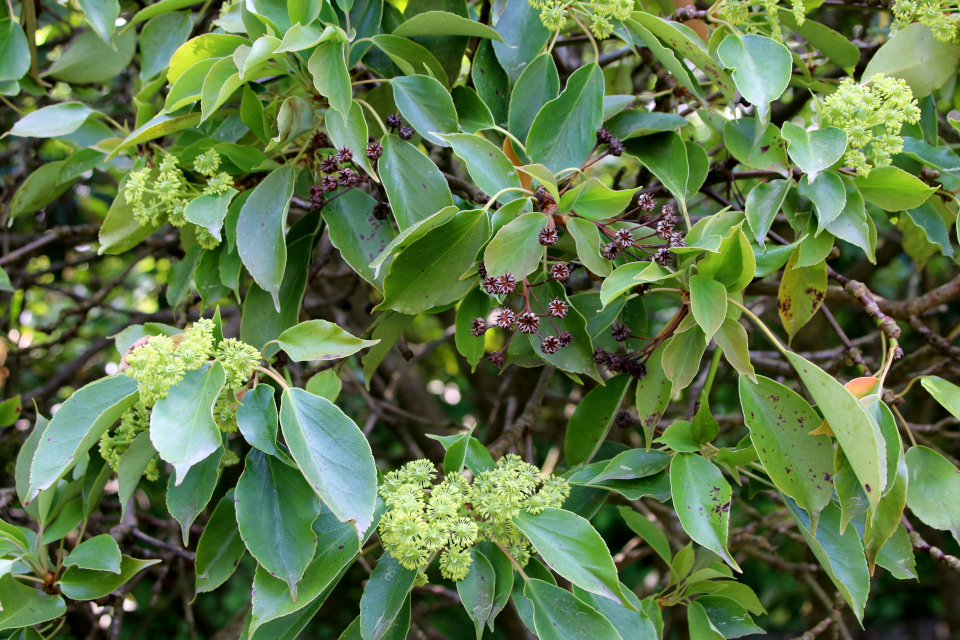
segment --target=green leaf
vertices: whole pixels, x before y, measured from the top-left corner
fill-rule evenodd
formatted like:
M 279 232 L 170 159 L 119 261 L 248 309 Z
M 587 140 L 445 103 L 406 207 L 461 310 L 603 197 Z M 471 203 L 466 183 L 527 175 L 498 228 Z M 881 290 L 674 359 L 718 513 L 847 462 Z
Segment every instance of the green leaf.
M 708 344 L 724 321 L 727 313 L 727 294 L 725 286 L 712 278 L 699 275 L 694 275 L 689 278 L 691 309 L 694 317 L 705 335 L 705 339 Z
M 443 67 L 446 77 L 456 80 L 460 73 L 464 54 L 470 41 L 470 37 L 462 36 L 432 35 L 411 36 L 411 39 L 431 51 Z M 392 28 L 395 30 L 417 15 L 432 11 L 443 11 L 454 14 L 464 19 L 471 17 L 465 0 L 408 0 L 403 12 L 406 20 Z M 481 41 L 489 44 L 488 40 Z
M 463 299 L 458 306 L 455 321 L 455 342 L 458 352 L 465 357 L 471 366 L 471 371 L 475 371 L 477 365 L 485 353 L 485 337 L 472 335 L 472 321 L 477 318 L 485 319 L 490 311 L 491 305 L 490 297 L 478 288 L 473 288 Z
M 918 579 L 916 568 L 916 561 L 909 535 L 901 523 L 893 535 L 881 549 L 876 562 L 889 571 L 896 578 L 901 580 L 908 579 Z
M 784 355 L 791 363 L 832 429 L 840 446 L 846 455 L 869 499 L 871 506 L 875 508 L 886 486 L 886 445 L 877 425 L 871 419 L 858 399 L 834 378 L 796 353 L 788 352 Z
M 253 47 L 254 51 L 258 48 L 258 44 L 262 43 L 264 51 L 272 49 L 271 53 L 278 53 L 295 52 L 314 47 L 324 39 L 325 35 L 332 36 L 336 31 L 332 28 L 319 29 L 296 22 L 283 36 L 282 40 L 278 45 L 273 42 L 277 39 L 270 36 L 262 36 L 255 41 Z M 255 55 L 252 50 L 247 59 Z
M 533 618 L 538 638 L 542 640 L 619 640 L 620 636 L 614 627 L 603 615 L 580 600 L 570 592 L 544 581 L 531 578 L 524 582 L 523 593 L 533 606 Z
M 447 75 L 443 67 L 429 50 L 423 46 L 407 39 L 393 35 L 382 34 L 371 37 L 375 45 L 381 50 L 398 66 L 404 75 L 427 74 L 436 78 L 446 87 L 448 83 Z
M 145 21 L 155 16 L 165 13 L 182 9 L 196 4 L 200 4 L 200 0 L 161 0 L 145 7 L 137 12 L 128 24 L 127 28 Z
M 922 376 L 921 383 L 923 387 L 935 400 L 955 417 L 960 420 L 960 387 L 949 382 L 937 376 Z
M 537 7 L 519 2 L 508 3 L 499 15 L 494 28 L 501 38 L 491 41 L 493 51 L 514 89 L 514 96 L 522 84 L 523 74 L 534 62 L 551 36 L 551 32 L 540 21 L 540 11 Z M 522 141 L 527 136 L 515 133 Z M 555 92 L 548 100 L 557 97 Z
M 764 468 L 778 489 L 795 500 L 799 507 L 806 511 L 815 532 L 820 511 L 830 502 L 833 490 L 834 455 L 830 439 L 824 435 L 811 436 L 810 432 L 820 426 L 821 418 L 799 394 L 769 378 L 758 376 L 756 385 L 741 376 L 739 383 L 740 396 L 745 424 L 750 428 L 751 438 Z
M 778 294 L 778 309 L 781 320 L 790 342 L 801 328 L 809 322 L 820 308 L 825 297 L 827 288 L 827 267 L 825 262 L 820 262 L 812 266 L 799 268 L 795 266 L 799 256 L 799 248 L 793 254 L 785 267 Z
M 746 166 L 759 170 L 774 171 L 786 177 L 790 175 L 788 167 L 786 145 L 777 126 L 772 124 L 760 128 L 763 132 L 757 135 L 758 121 L 752 117 L 727 121 L 723 129 L 724 143 L 732 156 Z
M 689 174 L 689 166 L 687 148 L 679 134 L 673 131 L 668 131 L 629 140 L 625 142 L 626 152 L 635 157 L 677 198 L 681 200 L 685 199 Z
M 105 161 L 109 161 L 128 148 L 195 126 L 200 123 L 201 113 L 195 112 L 180 116 L 174 117 L 162 114 L 156 116 L 132 132 L 116 147 L 106 156 Z M 105 233 L 101 229 L 101 240 Z M 145 235 L 150 235 L 154 229 Z
M 666 45 L 646 27 L 635 20 L 628 18 L 624 23 L 630 32 L 632 44 L 636 45 L 645 46 L 658 62 L 673 75 L 676 80 L 693 95 L 703 102 L 705 97 L 696 77 L 682 60 L 687 57 L 679 54 Z M 733 84 L 730 78 L 726 76 L 726 81 L 730 86 L 730 93 L 733 94 Z M 674 33 L 670 34 L 683 38 L 682 34 Z M 711 60 L 711 63 L 719 69 L 718 65 Z M 725 76 L 725 72 L 719 71 Z
M 860 49 L 845 36 L 835 31 L 829 27 L 815 20 L 804 20 L 802 25 L 798 23 L 792 12 L 784 8 L 779 8 L 779 18 L 782 23 L 800 35 L 816 49 L 824 54 L 843 69 L 851 69 L 856 66 L 860 59 Z
M 393 35 L 408 37 L 413 36 L 436 35 L 466 36 L 502 40 L 499 34 L 487 25 L 444 11 L 429 11 L 417 14 L 409 18 L 393 31 Z
M 484 554 L 475 548 L 471 548 L 469 552 L 471 559 L 469 572 L 465 578 L 457 582 L 457 591 L 468 615 L 473 622 L 476 630 L 477 640 L 482 638 L 484 626 L 493 611 L 496 575 L 491 564 Z
M 226 379 L 223 367 L 218 361 L 195 370 L 187 372 L 179 383 L 170 389 L 169 395 L 157 402 L 151 414 L 150 423 L 151 440 L 163 460 L 173 465 L 176 471 L 176 486 L 181 484 L 192 466 L 204 460 L 222 445 L 222 436 L 213 415 L 214 406 Z
M 599 229 L 595 223 L 584 219 L 570 217 L 567 222 L 567 229 L 574 239 L 578 256 L 582 264 L 592 272 L 600 276 L 609 276 L 612 269 L 612 263 L 601 256 L 600 249 L 601 240 Z M 634 286 L 631 280 L 628 288 Z
M 623 265 L 614 270 L 603 282 L 601 286 L 601 302 L 605 306 L 615 299 L 621 294 L 640 284 L 657 282 L 677 275 L 654 262 L 643 262 L 634 262 Z
M 30 67 L 31 55 L 28 42 L 22 28 L 19 23 L 8 17 L 0 18 L 0 82 L 14 81 L 18 80 L 26 74 Z
M 463 160 L 471 177 L 482 190 L 492 197 L 505 188 L 521 188 L 520 180 L 514 165 L 498 147 L 483 137 L 473 134 L 453 134 L 439 136 L 452 146 L 457 156 Z M 505 203 L 521 197 L 519 193 L 511 192 L 498 196 L 498 202 Z
M 196 593 L 209 592 L 216 589 L 227 581 L 233 573 L 246 552 L 246 549 L 238 528 L 233 495 L 228 495 L 219 501 L 204 529 L 197 544 L 196 557 Z
M 864 199 L 875 204 L 885 210 L 893 212 L 916 208 L 923 204 L 936 189 L 928 186 L 918 178 L 895 166 L 873 168 L 867 177 L 857 176 L 854 181 Z M 960 45 L 956 45 L 959 52 Z
M 456 86 L 451 92 L 457 112 L 459 125 L 461 130 L 472 133 L 495 126 L 494 118 L 488 107 L 473 88 L 462 86 Z
M 702 607 L 712 626 L 719 631 L 723 638 L 737 638 L 747 635 L 766 633 L 762 629 L 755 625 L 747 610 L 739 603 L 733 599 L 719 595 L 706 595 L 698 598 L 695 602 Z
M 912 23 L 901 29 L 874 54 L 863 73 L 862 78 L 867 80 L 880 73 L 886 76 L 903 79 L 911 88 L 915 98 L 922 98 L 930 94 L 953 76 L 951 69 L 955 68 L 960 60 L 960 44 L 941 41 L 935 38 L 931 28 L 919 23 Z
M 13 579 L 14 578 L 8 573 L 0 577 L 0 600 L 5 604 L 0 613 L 0 630 L 13 629 L 42 623 L 64 615 L 66 608 L 63 598 L 46 594 L 30 586 L 25 585 Z
M 167 488 L 166 503 L 168 511 L 180 524 L 184 546 L 189 544 L 190 527 L 211 499 L 220 475 L 220 462 L 223 455 L 223 449 L 218 448 L 215 452 L 190 468 L 180 484 L 174 484 L 173 477 L 169 480 Z
M 931 202 L 929 201 L 916 208 L 906 210 L 905 213 L 926 238 L 930 244 L 938 246 L 941 254 L 948 257 L 954 258 L 954 251 L 950 239 L 949 230 L 944 220 Z M 864 215 L 864 227 L 866 224 Z
M 573 513 L 560 509 L 548 508 L 536 515 L 523 512 L 512 521 L 527 537 L 548 566 L 561 576 L 587 591 L 622 603 L 627 608 L 634 608 L 622 593 L 615 565 L 604 541 L 587 520 Z
M 377 640 L 385 636 L 394 622 L 398 618 L 412 588 L 417 571 L 404 568 L 388 553 L 384 553 L 379 559 L 361 598 L 360 607 L 360 626 L 363 640 Z
M 536 356 L 563 371 L 575 374 L 585 374 L 600 381 L 592 355 L 593 351 L 592 342 L 586 328 L 586 321 L 575 308 L 571 308 L 564 318 L 552 318 L 553 322 L 540 324 L 540 336 L 529 334 L 525 336 L 529 354 Z M 542 298 L 533 299 L 531 305 L 532 312 L 544 316 L 549 313 L 548 304 L 552 299 L 559 299 L 570 304 L 563 285 L 555 281 L 548 280 L 543 283 Z M 557 335 L 562 331 L 569 331 L 573 336 L 573 343 L 553 354 L 544 353 L 541 347 L 543 338 Z M 516 351 L 508 351 L 512 356 Z
M 153 18 L 142 29 L 140 38 L 141 60 L 140 77 L 142 81 L 155 77 L 167 67 L 175 51 L 186 41 L 190 34 L 193 26 L 188 12 L 175 12 Z
M 244 470 L 236 486 L 235 500 L 237 520 L 240 534 L 247 548 L 260 565 L 286 584 L 293 598 L 297 597 L 297 586 L 313 556 L 317 542 L 311 525 L 320 513 L 320 504 L 315 493 L 299 471 L 276 458 L 252 448 L 247 455 Z
M 818 172 L 828 169 L 841 159 L 847 147 L 847 135 L 844 130 L 836 127 L 827 127 L 809 131 L 789 121 L 783 123 L 781 131 L 782 136 L 787 143 L 789 156 L 800 169 L 809 176 L 807 180 L 816 180 Z
M 58 184 L 60 175 L 64 165 L 64 161 L 55 161 L 40 166 L 29 175 L 15 192 L 10 202 L 9 209 L 10 218 L 15 218 L 37 211 L 53 202 L 69 189 L 71 183 Z
M 89 116 L 98 112 L 80 102 L 67 102 L 41 108 L 28 114 L 15 123 L 9 134 L 16 136 L 27 137 L 50 138 L 69 134 L 79 129 Z
M 471 78 L 479 96 L 490 110 L 496 124 L 505 128 L 508 124 L 511 89 L 509 77 L 499 62 L 494 50 L 494 42 L 485 38 L 479 45 L 471 66 Z
M 742 35 L 732 34 L 725 37 L 717 49 L 717 54 L 721 62 L 728 68 L 734 69 L 732 77 L 738 89 L 746 101 L 755 106 L 759 122 L 764 126 L 769 122 L 770 103 L 780 97 L 786 89 L 790 80 L 793 62 L 790 52 L 784 45 L 770 38 L 754 34 Z
M 374 181 L 378 181 L 378 177 L 365 153 L 365 149 L 368 141 L 368 130 L 362 107 L 354 101 L 350 107 L 347 117 L 343 117 L 340 113 L 334 110 L 328 110 L 325 119 L 326 128 L 331 139 L 338 148 L 350 148 L 353 152 L 353 162 L 357 163 Z M 386 145 L 386 135 L 383 140 L 384 146 Z
M 453 199 L 445 178 L 434 162 L 413 145 L 394 135 L 388 135 L 383 137 L 383 154 L 378 163 L 379 172 L 396 220 L 401 231 L 453 204 Z
M 687 606 L 687 613 L 689 632 L 691 638 L 695 637 L 704 640 L 722 640 L 723 637 L 710 621 L 700 602 L 694 601 Z
M 287 4 L 288 15 L 291 23 L 295 25 L 300 24 L 307 25 L 316 20 L 320 13 L 323 4 L 323 0 L 292 0 Z
M 486 557 L 493 570 L 493 592 L 492 606 L 486 622 L 489 629 L 494 632 L 494 621 L 496 617 L 506 606 L 510 598 L 513 589 L 515 572 L 511 559 L 493 543 L 486 541 L 477 545 L 476 549 Z
M 646 136 L 650 134 L 676 130 L 688 122 L 685 118 L 672 113 L 650 112 L 638 109 L 628 109 L 618 114 L 605 122 L 604 127 L 610 132 L 611 136 L 625 140 L 629 138 Z
M 913 446 L 906 452 L 906 461 L 909 472 L 909 484 L 907 492 L 907 504 L 912 512 L 927 525 L 937 529 L 950 532 L 956 539 L 960 540 L 960 509 L 955 498 L 956 492 L 960 486 L 960 473 L 954 465 L 936 451 L 924 446 Z
M 62 404 L 45 429 L 33 458 L 30 477 L 30 487 L 26 497 L 29 503 L 43 490 L 52 486 L 67 473 L 138 398 L 137 382 L 123 374 L 100 379 L 78 390 Z
M 727 549 L 727 543 L 732 490 L 719 469 L 708 460 L 694 453 L 678 453 L 674 457 L 670 470 L 670 483 L 677 514 L 683 528 L 694 541 L 716 553 L 738 572 L 740 568 Z
M 676 333 L 670 342 L 664 349 L 662 356 L 662 364 L 665 375 L 672 383 L 672 391 L 676 392 L 686 388 L 693 380 L 699 370 L 701 358 L 706 348 L 706 342 L 703 331 L 695 325 L 687 330 L 680 333 Z
M 205 194 L 197 197 L 189 202 L 183 212 L 187 220 L 199 226 L 205 227 L 217 240 L 221 240 L 221 227 L 230 204 L 237 191 L 229 187 L 225 192 L 218 194 Z
M 813 203 L 821 231 L 828 224 L 838 217 L 843 210 L 846 203 L 846 190 L 840 175 L 832 171 L 826 171 L 819 174 L 816 179 L 811 182 L 809 174 L 798 183 L 800 195 L 809 198 Z
M 547 216 L 536 212 L 521 215 L 508 223 L 499 230 L 487 246 L 483 256 L 485 267 L 490 275 L 497 276 L 507 273 L 512 274 L 518 282 L 532 273 L 539 267 L 544 253 L 544 247 L 539 241 L 538 232 L 547 226 Z
M 273 171 L 257 186 L 241 208 L 237 224 L 236 239 L 240 257 L 257 284 L 272 296 L 276 310 L 280 311 L 280 289 L 287 260 L 287 251 L 284 239 L 287 215 L 292 197 L 297 168 L 291 163 Z
M 559 94 L 559 76 L 551 54 L 544 53 L 537 56 L 523 69 L 511 94 L 508 119 L 509 123 L 508 130 L 521 140 L 526 140 L 531 126 L 541 108 L 547 103 L 557 98 Z M 534 16 L 539 24 L 539 17 L 536 12 L 531 12 Z M 521 7 L 522 3 L 516 2 L 517 7 Z M 502 48 L 494 44 L 495 49 Z
M 328 99 L 330 106 L 344 116 L 348 116 L 353 103 L 351 81 L 345 58 L 347 44 L 336 39 L 332 39 L 320 43 L 314 50 L 308 62 L 308 69 L 313 79 L 314 86 L 320 94 Z
M 863 199 L 850 178 L 844 176 L 843 180 L 846 190 L 847 199 L 843 210 L 838 217 L 826 225 L 827 231 L 832 235 L 861 248 L 870 262 L 875 262 L 876 232 L 868 218 Z M 829 246 L 832 250 L 832 241 Z
M 393 228 L 388 221 L 377 220 L 372 214 L 377 201 L 359 189 L 336 192 L 336 197 L 324 207 L 323 218 L 326 223 L 332 244 L 340 250 L 341 255 L 353 270 L 378 289 L 382 289 L 383 273 L 369 266 L 385 249 L 396 236 Z
M 407 314 L 416 314 L 431 308 L 449 304 L 462 298 L 476 283 L 475 278 L 459 279 L 473 263 L 478 252 L 489 236 L 489 226 L 486 214 L 479 210 L 460 212 L 450 221 L 431 230 L 400 252 L 394 260 L 384 281 L 384 299 L 378 308 L 388 308 Z
M 374 345 L 379 341 L 362 340 L 353 336 L 335 324 L 325 320 L 308 320 L 288 329 L 281 333 L 278 339 L 279 346 L 296 362 L 323 360 L 330 360 L 344 358 L 364 348 Z
M 495 462 L 487 449 L 474 437 L 469 434 L 463 434 L 447 436 L 439 436 L 432 434 L 426 434 L 428 438 L 439 441 L 447 451 L 444 460 L 445 465 L 449 456 L 451 462 L 459 458 L 459 455 L 450 456 L 450 450 L 459 444 L 467 443 L 465 451 L 461 452 L 463 456 L 463 464 L 476 475 L 495 468 Z M 456 470 L 462 470 L 462 466 L 458 461 Z M 445 466 L 445 473 L 449 466 Z
M 626 374 L 620 374 L 607 381 L 605 386 L 597 386 L 590 390 L 578 404 L 568 423 L 565 437 L 564 448 L 565 457 L 570 466 L 589 463 L 605 440 L 633 378 Z
M 561 198 L 559 204 L 560 210 L 565 213 L 575 208 L 578 215 L 589 220 L 604 220 L 613 218 L 624 211 L 631 201 L 634 194 L 638 189 L 616 190 L 611 189 L 605 185 L 597 178 L 591 178 L 572 189 L 568 190 Z
M 669 543 L 663 531 L 653 522 L 644 516 L 625 506 L 619 506 L 618 510 L 626 523 L 631 530 L 643 539 L 667 564 L 671 564 L 672 558 Z
M 421 75 L 413 75 L 395 78 L 391 80 L 396 105 L 403 117 L 425 138 L 435 144 L 446 147 L 450 145 L 436 134 L 457 133 L 459 129 L 456 110 L 451 95 L 440 82 L 433 78 Z
M 671 456 L 665 452 L 640 449 L 630 449 L 619 454 L 609 461 L 601 471 L 586 483 L 587 486 L 601 484 L 611 480 L 629 480 L 648 477 L 660 472 L 669 465 Z
M 304 609 L 313 601 L 325 598 L 360 551 L 359 542 L 352 526 L 341 522 L 327 509 L 323 509 L 320 515 L 313 524 L 313 530 L 317 539 L 316 551 L 298 586 L 297 598 L 293 599 L 284 582 L 272 576 L 262 567 L 258 567 L 254 579 L 250 631 L 252 635 L 271 621 Z
M 602 124 L 602 101 L 604 90 L 603 72 L 595 62 L 581 67 L 570 76 L 564 90 L 559 97 L 545 104 L 532 122 L 526 143 L 527 153 L 533 162 L 543 164 L 555 173 L 571 168 L 578 168 L 588 156 L 595 145 L 596 131 Z
M 60 579 L 60 588 L 63 594 L 74 600 L 94 600 L 108 595 L 133 578 L 136 574 L 150 566 L 160 563 L 160 559 L 148 560 L 141 560 L 128 556 L 122 556 L 120 573 L 114 573 L 90 570 L 73 567 L 66 570 Z
M 647 362 L 647 375 L 637 381 L 636 397 L 635 402 L 638 418 L 644 430 L 648 448 L 652 440 L 653 433 L 669 403 L 672 395 L 672 384 L 662 365 L 662 357 L 671 340 L 667 340 L 664 345 L 656 349 Z
M 300 389 L 293 388 L 284 390 L 280 413 L 281 429 L 292 456 L 299 466 L 304 476 L 323 501 L 342 522 L 353 521 L 359 535 L 367 529 L 372 520 L 377 494 L 377 472 L 369 444 L 356 424 L 328 400 Z
M 167 75 L 167 80 L 171 85 L 177 81 L 179 77 L 197 62 L 211 58 L 232 57 L 237 48 L 242 45 L 250 46 L 250 41 L 243 37 L 229 34 L 207 33 L 191 39 L 179 47 L 171 58 Z
M 79 34 L 62 54 L 44 73 L 72 85 L 82 84 L 105 83 L 121 73 L 130 65 L 136 50 L 137 35 L 134 30 L 115 37 L 112 45 L 108 45 L 91 30 Z
M 157 453 L 150 439 L 149 430 L 139 434 L 133 441 L 127 450 L 120 458 L 118 473 L 118 492 L 123 516 L 142 476 L 150 462 L 156 457 Z
M 121 554 L 117 542 L 108 534 L 102 534 L 82 542 L 74 548 L 63 562 L 64 566 L 97 571 L 103 571 L 117 574 L 121 573 Z
M 789 497 L 785 497 L 785 503 L 799 526 L 802 535 L 829 577 L 859 620 L 862 621 L 863 612 L 870 586 L 870 578 L 860 536 L 854 528 L 848 528 L 843 534 L 839 534 L 840 520 L 840 508 L 831 503 L 822 511 L 815 535 L 811 531 L 810 521 L 802 510 L 798 509 L 795 504 Z

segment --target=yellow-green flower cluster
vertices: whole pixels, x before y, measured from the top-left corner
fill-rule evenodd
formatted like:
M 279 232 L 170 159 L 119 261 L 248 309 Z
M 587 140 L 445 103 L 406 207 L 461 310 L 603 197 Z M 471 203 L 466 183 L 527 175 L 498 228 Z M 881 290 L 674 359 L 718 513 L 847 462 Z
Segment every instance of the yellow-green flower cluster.
M 540 9 L 540 19 L 542 24 L 548 29 L 552 31 L 559 31 L 566 24 L 567 18 L 567 2 L 564 0 L 528 0 L 530 5 L 536 8 Z
M 723 20 L 737 26 L 746 25 L 743 30 L 747 33 L 767 33 L 773 38 L 781 42 L 784 40 L 779 15 L 778 0 L 762 0 L 758 3 L 753 0 L 722 0 L 719 8 L 718 15 Z M 791 8 L 794 18 L 798 24 L 802 25 L 805 19 L 805 9 L 802 0 L 790 0 Z M 762 7 L 763 11 L 752 11 L 753 6 Z
M 941 0 L 896 0 L 892 8 L 897 19 L 892 26 L 893 31 L 898 30 L 913 22 L 918 22 L 931 28 L 935 38 L 943 42 L 954 43 L 960 41 L 957 32 L 957 17 L 950 12 L 954 10 L 948 3 Z
M 569 485 L 560 477 L 540 478 L 538 468 L 522 461 L 517 455 L 507 455 L 500 459 L 494 469 L 482 472 L 472 484 L 460 473 L 451 473 L 435 486 L 436 469 L 429 460 L 417 460 L 386 476 L 379 490 L 388 508 L 379 525 L 379 535 L 385 550 L 405 567 L 419 571 L 418 582 L 425 582 L 423 571 L 436 554 L 440 554 L 439 564 L 442 576 L 458 582 L 468 575 L 471 561 L 470 548 L 480 540 L 487 539 L 506 548 L 520 565 L 524 566 L 530 559 L 529 542 L 511 520 L 523 511 L 535 514 L 549 507 L 559 508 L 569 494 Z
M 223 366 L 226 373 L 226 388 L 231 390 L 236 391 L 246 384 L 261 359 L 261 353 L 252 346 L 236 339 L 231 338 L 222 341 L 219 345 L 216 352 L 216 358 Z
M 589 3 L 576 3 L 577 7 L 590 22 L 590 30 L 597 39 L 605 39 L 612 34 L 614 26 L 613 20 L 622 21 L 628 19 L 634 9 L 634 0 L 589 0 Z M 530 5 L 540 10 L 540 18 L 543 25 L 553 31 L 558 31 L 565 25 L 567 18 L 567 12 L 571 7 L 569 0 L 528 0 Z
M 197 156 L 193 164 L 194 172 L 206 178 L 206 185 L 195 185 L 188 183 L 179 167 L 175 156 L 166 153 L 160 162 L 156 178 L 152 180 L 153 170 L 146 168 L 130 173 L 123 191 L 125 201 L 132 206 L 133 216 L 141 226 L 161 224 L 164 214 L 171 225 L 179 227 L 188 223 L 185 213 L 188 204 L 199 195 L 220 195 L 232 188 L 233 179 L 228 173 L 219 171 L 221 160 L 219 153 L 213 148 Z M 198 241 L 203 248 L 212 249 L 220 243 L 206 228 L 197 226 L 196 230 Z
M 208 319 L 200 319 L 188 330 L 183 334 L 172 337 L 168 336 L 152 336 L 142 345 L 134 349 L 125 357 L 128 367 L 126 373 L 137 380 L 140 394 L 140 400 L 147 409 L 167 395 L 170 388 L 180 381 L 186 371 L 197 369 L 207 361 L 213 350 L 213 322 Z
M 890 165 L 892 155 L 902 152 L 903 141 L 899 134 L 904 122 L 914 124 L 920 120 L 920 110 L 909 86 L 901 79 L 890 78 L 877 73 L 865 84 L 857 84 L 852 78 L 844 78 L 836 91 L 824 100 L 823 124 L 842 128 L 848 135 L 848 147 L 844 163 L 857 170 L 858 175 L 867 176 L 872 168 Z
M 126 411 L 121 417 L 120 424 L 114 429 L 105 433 L 100 440 L 99 449 L 101 456 L 105 461 L 115 472 L 119 471 L 120 459 L 138 435 L 149 428 L 150 410 L 139 401 Z M 155 481 L 160 476 L 155 463 L 158 461 L 154 457 L 149 463 L 144 472 L 148 480 Z

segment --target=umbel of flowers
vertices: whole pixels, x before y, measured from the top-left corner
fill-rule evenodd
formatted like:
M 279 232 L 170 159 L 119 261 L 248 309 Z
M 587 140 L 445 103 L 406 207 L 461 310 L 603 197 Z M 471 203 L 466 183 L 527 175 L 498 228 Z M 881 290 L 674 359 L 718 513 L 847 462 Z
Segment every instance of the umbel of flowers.
M 379 536 L 386 551 L 408 569 L 418 570 L 417 585 L 427 584 L 425 569 L 437 555 L 442 576 L 455 581 L 463 580 L 469 572 L 471 561 L 470 548 L 484 539 L 489 540 L 510 554 L 519 566 L 525 566 L 530 559 L 529 542 L 511 520 L 522 512 L 537 514 L 548 508 L 560 508 L 570 491 L 567 481 L 557 476 L 540 477 L 540 470 L 511 453 L 498 460 L 494 469 L 481 472 L 471 483 L 462 473 L 448 473 L 441 482 L 433 484 L 438 471 L 428 459 L 416 460 L 387 475 L 379 491 L 388 508 L 379 525 Z

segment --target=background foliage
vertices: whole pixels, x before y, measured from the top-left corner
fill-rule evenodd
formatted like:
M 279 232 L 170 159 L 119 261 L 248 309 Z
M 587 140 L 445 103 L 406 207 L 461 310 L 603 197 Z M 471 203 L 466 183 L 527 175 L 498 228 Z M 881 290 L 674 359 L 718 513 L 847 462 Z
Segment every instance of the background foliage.
M 949 638 L 960 634 L 958 423 L 960 419 L 960 274 L 956 263 L 960 127 L 955 6 L 928 0 L 719 1 L 711 6 L 654 1 L 452 0 L 45 1 L 0 8 L 1 196 L 0 357 L 0 637 L 355 638 L 605 638 L 866 637 Z M 460 529 L 440 515 L 438 492 L 452 497 Z M 445 483 L 432 487 L 424 457 L 436 464 Z

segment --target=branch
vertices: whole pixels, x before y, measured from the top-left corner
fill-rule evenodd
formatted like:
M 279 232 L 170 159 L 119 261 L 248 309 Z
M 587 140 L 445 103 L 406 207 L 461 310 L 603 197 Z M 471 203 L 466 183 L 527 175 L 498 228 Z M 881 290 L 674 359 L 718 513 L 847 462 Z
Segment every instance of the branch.
M 540 408 L 546 394 L 546 390 L 555 370 L 552 365 L 545 365 L 536 386 L 523 412 L 513 424 L 509 426 L 497 440 L 488 447 L 490 454 L 496 459 L 502 457 L 513 445 L 517 443 L 539 414 Z
M 943 337 L 929 329 L 916 315 L 908 319 L 910 326 L 932 347 L 944 355 L 956 360 L 960 360 L 960 348 L 951 344 Z
M 960 573 L 960 561 L 957 557 L 946 554 L 940 549 L 927 543 L 913 527 L 904 515 L 901 520 L 909 534 L 910 541 L 914 549 L 928 554 L 934 559 L 942 563 L 955 572 Z
M 868 315 L 873 317 L 879 329 L 891 340 L 895 340 L 900 337 L 901 331 L 895 321 L 883 312 L 865 284 L 848 278 L 837 272 L 827 265 L 828 276 L 842 285 L 846 293 L 857 300 L 865 309 Z

